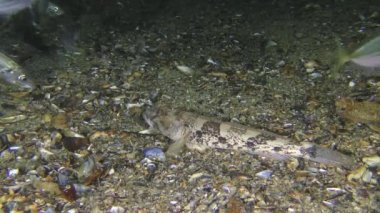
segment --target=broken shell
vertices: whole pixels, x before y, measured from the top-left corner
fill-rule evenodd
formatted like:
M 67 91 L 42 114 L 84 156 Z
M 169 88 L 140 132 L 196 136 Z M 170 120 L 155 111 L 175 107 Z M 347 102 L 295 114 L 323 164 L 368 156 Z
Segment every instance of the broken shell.
M 190 176 L 189 181 L 191 183 L 192 183 L 201 179 L 210 179 L 212 176 L 208 174 L 200 172 L 201 173 L 195 173 Z
M 157 168 L 157 164 L 152 162 L 150 162 L 143 165 L 147 168 L 148 171 L 155 171 Z
M 144 158 L 141 162 L 144 167 L 150 172 L 152 172 L 156 170 L 157 168 L 158 167 L 156 162 L 155 162 L 149 158 Z
M 176 65 L 176 68 L 183 73 L 187 75 L 192 75 L 194 72 L 195 71 L 191 68 L 187 66 L 180 65 Z
M 71 169 L 67 168 L 61 168 L 58 170 L 58 174 L 57 178 L 58 184 L 61 188 L 71 184 L 75 182 L 76 181 L 76 177 L 77 175 L 75 171 Z
M 368 183 L 370 182 L 373 176 L 372 172 L 367 169 L 363 174 L 362 177 L 363 182 Z
M 78 170 L 78 178 L 82 184 L 89 185 L 98 179 L 103 175 L 105 171 L 103 169 L 101 164 L 97 162 L 94 156 L 88 156 L 81 166 Z
M 8 169 L 7 173 L 7 177 L 11 177 L 12 178 L 16 177 L 19 173 L 19 169 Z
M 84 138 L 86 137 L 82 135 L 73 131 L 65 129 L 64 131 L 63 129 L 63 135 L 66 137 L 73 137 Z
M 0 124 L 4 124 L 13 123 L 20 121 L 25 120 L 28 118 L 26 115 L 14 115 L 16 116 L 12 116 L 0 118 Z
M 345 193 L 346 191 L 346 190 L 339 188 L 335 188 L 331 187 L 333 188 L 326 188 L 327 191 L 333 193 L 342 194 L 340 193 Z
M 363 162 L 367 164 L 370 167 L 379 167 L 380 165 L 380 156 L 376 156 L 378 155 L 374 156 L 366 157 L 363 158 Z
M 314 71 L 315 69 L 319 67 L 319 65 L 316 61 L 312 60 L 309 61 L 304 64 L 304 68 L 305 67 L 307 72 L 310 73 Z
M 110 209 L 106 212 L 113 213 L 123 213 L 127 211 L 122 207 L 118 206 L 112 206 L 111 209 Z
M 262 178 L 267 179 L 271 177 L 273 172 L 272 170 L 264 170 L 255 174 L 256 176 Z
M 74 183 L 75 184 L 72 184 L 75 189 L 76 195 L 78 197 L 80 197 L 93 190 L 88 186 L 82 184 L 78 184 Z
M 1 134 L 0 137 L 0 151 L 5 149 L 9 147 L 16 139 L 15 139 L 14 135 L 10 134 Z
M 351 172 L 347 177 L 348 181 L 357 181 L 361 180 L 361 179 L 366 171 L 367 171 L 367 167 L 366 166 L 362 166 L 357 169 Z
M 151 160 L 163 162 L 166 160 L 165 154 L 161 148 L 155 147 L 144 148 L 143 153 L 145 158 L 149 158 Z
M 330 200 L 326 201 L 322 201 L 323 204 L 328 207 L 332 209 L 336 206 L 336 201 L 334 200 Z

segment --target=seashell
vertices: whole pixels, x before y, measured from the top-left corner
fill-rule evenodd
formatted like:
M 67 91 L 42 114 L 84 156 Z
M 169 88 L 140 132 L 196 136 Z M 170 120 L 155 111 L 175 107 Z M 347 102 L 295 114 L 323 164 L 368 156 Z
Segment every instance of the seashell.
M 363 174 L 361 178 L 362 178 L 362 181 L 366 183 L 370 183 L 373 176 L 372 172 L 367 169 Z
M 69 185 L 75 182 L 76 181 L 76 177 L 77 175 L 75 171 L 71 169 L 67 168 L 60 168 L 58 171 L 57 181 L 59 186 L 62 187 L 66 187 L 64 186 Z
M 181 65 L 176 65 L 176 68 L 183 73 L 187 75 L 192 75 L 194 72 L 195 71 L 191 68 L 187 66 Z
M 311 60 L 307 62 L 304 64 L 304 67 L 308 70 L 310 70 L 307 72 L 313 71 L 321 65 L 317 64 L 319 63 L 313 60 Z
M 224 184 L 222 187 L 223 191 L 228 194 L 235 194 L 237 190 L 237 187 L 234 186 L 230 184 Z
M 149 147 L 144 149 L 143 152 L 145 158 L 149 158 L 151 160 L 163 162 L 166 160 L 165 154 L 161 148 L 157 147 Z
M 208 174 L 201 172 L 199 173 L 195 173 L 190 176 L 189 181 L 191 183 L 192 183 L 201 179 L 210 179 L 212 176 Z
M 78 170 L 78 178 L 82 184 L 89 185 L 100 178 L 104 173 L 105 172 L 102 167 L 102 165 L 98 162 L 96 160 L 94 156 L 91 155 L 86 158 L 86 159 Z
M 21 146 L 12 146 L 7 149 L 11 152 L 17 153 L 15 152 L 17 152 L 23 149 L 22 148 Z
M 39 151 L 42 159 L 47 160 L 49 160 L 50 157 L 54 155 L 55 154 L 43 148 L 39 148 Z
M 143 165 L 147 168 L 148 171 L 152 171 L 151 172 L 156 170 L 157 168 L 157 164 L 153 162 L 150 162 Z
M 215 66 L 219 65 L 219 63 L 215 61 L 211 58 L 208 58 L 207 61 L 207 63 L 211 64 Z
M 15 140 L 15 139 L 14 135 L 10 134 L 1 134 L 0 137 L 0 150 L 3 150 L 9 147 Z
M 80 138 L 84 138 L 86 137 L 82 135 L 73 131 L 65 129 L 64 131 L 63 129 L 63 135 L 67 137 L 75 137 Z
M 113 206 L 106 212 L 111 213 L 123 213 L 127 211 L 122 207 L 118 206 Z
M 28 117 L 25 115 L 14 115 L 16 116 L 12 116 L 0 118 L 0 124 L 6 124 L 18 122 L 24 120 L 26 120 Z
M 272 176 L 273 172 L 272 170 L 264 170 L 255 174 L 257 177 L 258 177 L 266 179 L 270 178 Z
M 361 179 L 366 172 L 367 171 L 367 167 L 366 166 L 362 166 L 357 169 L 351 172 L 347 177 L 348 181 L 357 181 L 361 180 Z
M 330 201 L 322 201 L 322 203 L 326 206 L 330 208 L 334 208 L 336 205 L 336 201 L 332 200 L 328 200 Z
M 278 43 L 272 40 L 269 40 L 266 44 L 265 48 L 270 48 L 278 45 Z
M 72 184 L 75 189 L 76 193 L 76 196 L 79 197 L 80 197 L 91 191 L 92 191 L 91 187 L 86 186 L 86 185 L 74 183 L 75 184 Z
M 19 173 L 19 169 L 8 169 L 7 173 L 7 177 L 11 177 L 12 178 L 16 177 Z
M 362 159 L 364 163 L 365 163 L 370 167 L 379 167 L 380 165 L 380 156 L 374 155 L 376 156 L 365 157 Z
M 336 188 L 330 187 L 331 188 L 326 188 L 327 191 L 333 193 L 338 193 L 338 194 L 342 193 L 346 193 L 346 190 L 340 188 Z

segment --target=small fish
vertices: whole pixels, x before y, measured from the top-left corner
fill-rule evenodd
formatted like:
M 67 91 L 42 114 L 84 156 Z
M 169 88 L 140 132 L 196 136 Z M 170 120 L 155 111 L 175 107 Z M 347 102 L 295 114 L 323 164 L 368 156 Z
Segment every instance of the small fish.
M 16 62 L 7 56 L 1 53 L 0 54 L 0 80 L 4 81 L 22 88 L 29 89 L 34 89 L 35 86 L 34 86 L 33 82 L 28 79 L 27 78 L 22 69 Z
M 185 144 L 190 149 L 202 152 L 210 148 L 235 150 L 270 158 L 284 160 L 294 157 L 307 159 L 312 161 L 329 165 L 340 166 L 347 168 L 351 168 L 355 162 L 352 158 L 339 152 L 310 143 L 305 142 L 297 144 L 293 143 L 290 139 L 270 132 L 241 125 L 236 123 L 224 122 L 187 112 L 152 107 L 147 109 L 143 115 L 145 121 L 151 128 L 147 131 L 142 131 L 142 133 L 154 133 L 158 132 L 176 142 L 170 146 L 167 152 L 168 155 L 177 154 Z
M 364 44 L 351 53 L 349 53 L 345 50 L 341 48 L 338 48 L 337 53 L 336 62 L 333 69 L 335 73 L 341 70 L 341 69 L 347 62 L 351 62 L 361 68 L 364 74 L 367 73 L 367 75 L 372 75 L 376 76 L 378 71 L 377 69 L 380 68 L 380 35 Z

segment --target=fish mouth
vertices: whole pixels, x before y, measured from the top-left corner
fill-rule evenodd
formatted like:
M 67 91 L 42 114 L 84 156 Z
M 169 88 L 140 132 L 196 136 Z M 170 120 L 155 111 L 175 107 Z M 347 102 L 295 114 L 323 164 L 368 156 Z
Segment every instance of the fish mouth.
M 155 107 L 147 106 L 145 110 L 142 116 L 143 116 L 144 121 L 147 123 L 150 128 L 152 128 L 156 125 L 155 124 L 153 120 L 158 116 L 158 111 Z

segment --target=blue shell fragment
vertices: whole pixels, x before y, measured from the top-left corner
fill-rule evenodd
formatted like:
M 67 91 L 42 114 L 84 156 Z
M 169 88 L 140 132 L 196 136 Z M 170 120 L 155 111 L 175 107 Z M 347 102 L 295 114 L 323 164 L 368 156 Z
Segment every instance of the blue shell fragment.
M 166 159 L 165 153 L 164 152 L 161 148 L 157 147 L 148 147 L 143 150 L 144 157 L 149 159 L 152 160 L 164 162 Z

